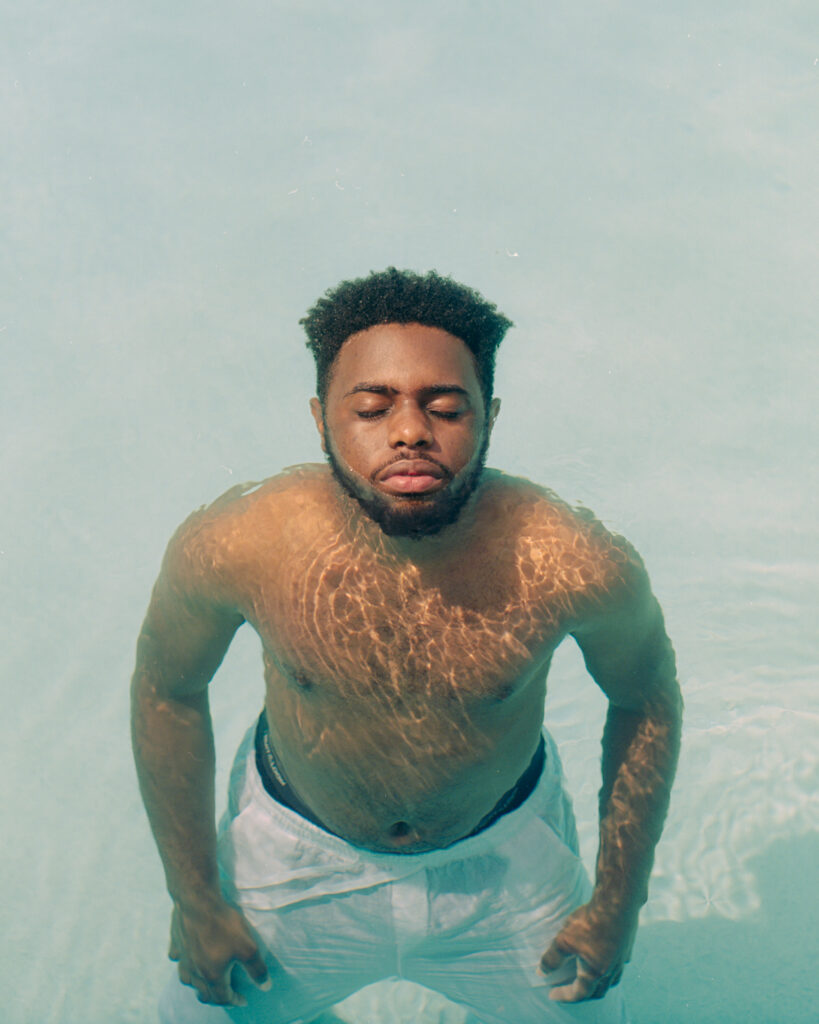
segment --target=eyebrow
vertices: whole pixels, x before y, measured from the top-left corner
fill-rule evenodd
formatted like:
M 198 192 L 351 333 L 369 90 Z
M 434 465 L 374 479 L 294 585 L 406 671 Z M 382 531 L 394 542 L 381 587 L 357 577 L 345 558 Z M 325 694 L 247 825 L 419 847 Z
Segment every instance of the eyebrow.
M 387 396 L 397 393 L 397 389 L 381 384 L 373 382 L 361 382 L 348 391 L 343 397 L 345 398 L 362 392 L 378 394 Z M 429 395 L 456 394 L 469 399 L 469 392 L 460 385 L 450 384 L 436 384 L 419 389 L 425 394 Z

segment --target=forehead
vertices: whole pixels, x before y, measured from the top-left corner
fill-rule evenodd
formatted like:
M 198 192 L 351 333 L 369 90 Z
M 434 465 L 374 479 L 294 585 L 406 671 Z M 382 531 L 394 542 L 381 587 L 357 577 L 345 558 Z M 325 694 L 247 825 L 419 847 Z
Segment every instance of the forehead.
M 401 391 L 410 391 L 439 384 L 455 384 L 479 395 L 480 387 L 474 358 L 470 350 L 462 340 L 442 329 L 418 324 L 391 324 L 377 325 L 352 335 L 344 342 L 333 364 L 329 391 L 344 394 L 348 388 L 363 382 L 383 384 Z

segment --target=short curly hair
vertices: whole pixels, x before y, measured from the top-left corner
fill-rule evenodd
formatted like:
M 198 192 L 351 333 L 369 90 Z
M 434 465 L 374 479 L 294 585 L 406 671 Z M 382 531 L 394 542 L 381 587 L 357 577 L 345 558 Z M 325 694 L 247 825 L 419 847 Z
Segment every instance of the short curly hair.
M 316 360 L 317 395 L 324 406 L 334 361 L 342 345 L 351 335 L 379 324 L 394 323 L 415 323 L 442 329 L 462 340 L 473 354 L 484 401 L 487 406 L 492 399 L 496 350 L 513 323 L 476 291 L 432 270 L 423 275 L 391 267 L 366 277 L 342 282 L 325 293 L 300 321 L 307 335 L 307 345 Z

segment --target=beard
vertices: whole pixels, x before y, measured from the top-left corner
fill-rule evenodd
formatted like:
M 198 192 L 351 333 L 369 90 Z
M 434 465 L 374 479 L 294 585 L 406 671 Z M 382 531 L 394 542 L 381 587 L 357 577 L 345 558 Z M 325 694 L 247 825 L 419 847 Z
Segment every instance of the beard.
M 334 477 L 345 493 L 356 501 L 367 517 L 377 524 L 386 536 L 419 539 L 436 534 L 443 528 L 456 522 L 464 506 L 474 492 L 483 473 L 489 442 L 489 431 L 484 429 L 478 451 L 471 464 L 466 467 L 461 478 L 457 478 L 439 463 L 435 463 L 442 471 L 447 482 L 444 487 L 432 493 L 404 494 L 399 496 L 383 493 L 341 464 L 333 449 L 330 434 L 326 432 L 326 456 Z

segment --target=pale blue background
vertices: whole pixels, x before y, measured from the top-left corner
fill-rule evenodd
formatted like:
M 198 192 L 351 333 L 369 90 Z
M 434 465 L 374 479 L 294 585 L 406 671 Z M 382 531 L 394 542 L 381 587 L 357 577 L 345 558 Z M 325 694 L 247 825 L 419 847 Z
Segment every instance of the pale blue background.
M 624 982 L 638 1023 L 800 1024 L 816 1019 L 817 765 L 816 279 L 819 244 L 819 10 L 814 2 L 484 2 L 132 2 L 1 1 L 0 6 L 0 370 L 3 498 L 0 508 L 2 843 L 0 1017 L 10 1024 L 149 1022 L 164 975 L 168 904 L 130 766 L 126 696 L 136 634 L 167 537 L 187 512 L 232 485 L 320 455 L 306 403 L 314 381 L 297 320 L 327 286 L 387 264 L 448 272 L 483 291 L 517 322 L 501 351 L 497 390 L 505 401 L 489 460 L 587 504 L 636 543 L 647 562 L 678 650 L 687 706 L 685 745 L 675 797 L 632 967 Z M 575 794 L 585 857 L 592 863 L 601 699 L 570 648 L 556 660 L 548 709 Z M 221 786 L 234 746 L 262 701 L 258 651 L 250 635 L 240 639 L 214 685 Z M 406 986 L 379 986 L 340 1007 L 345 1021 L 460 1021 L 461 1011 Z

